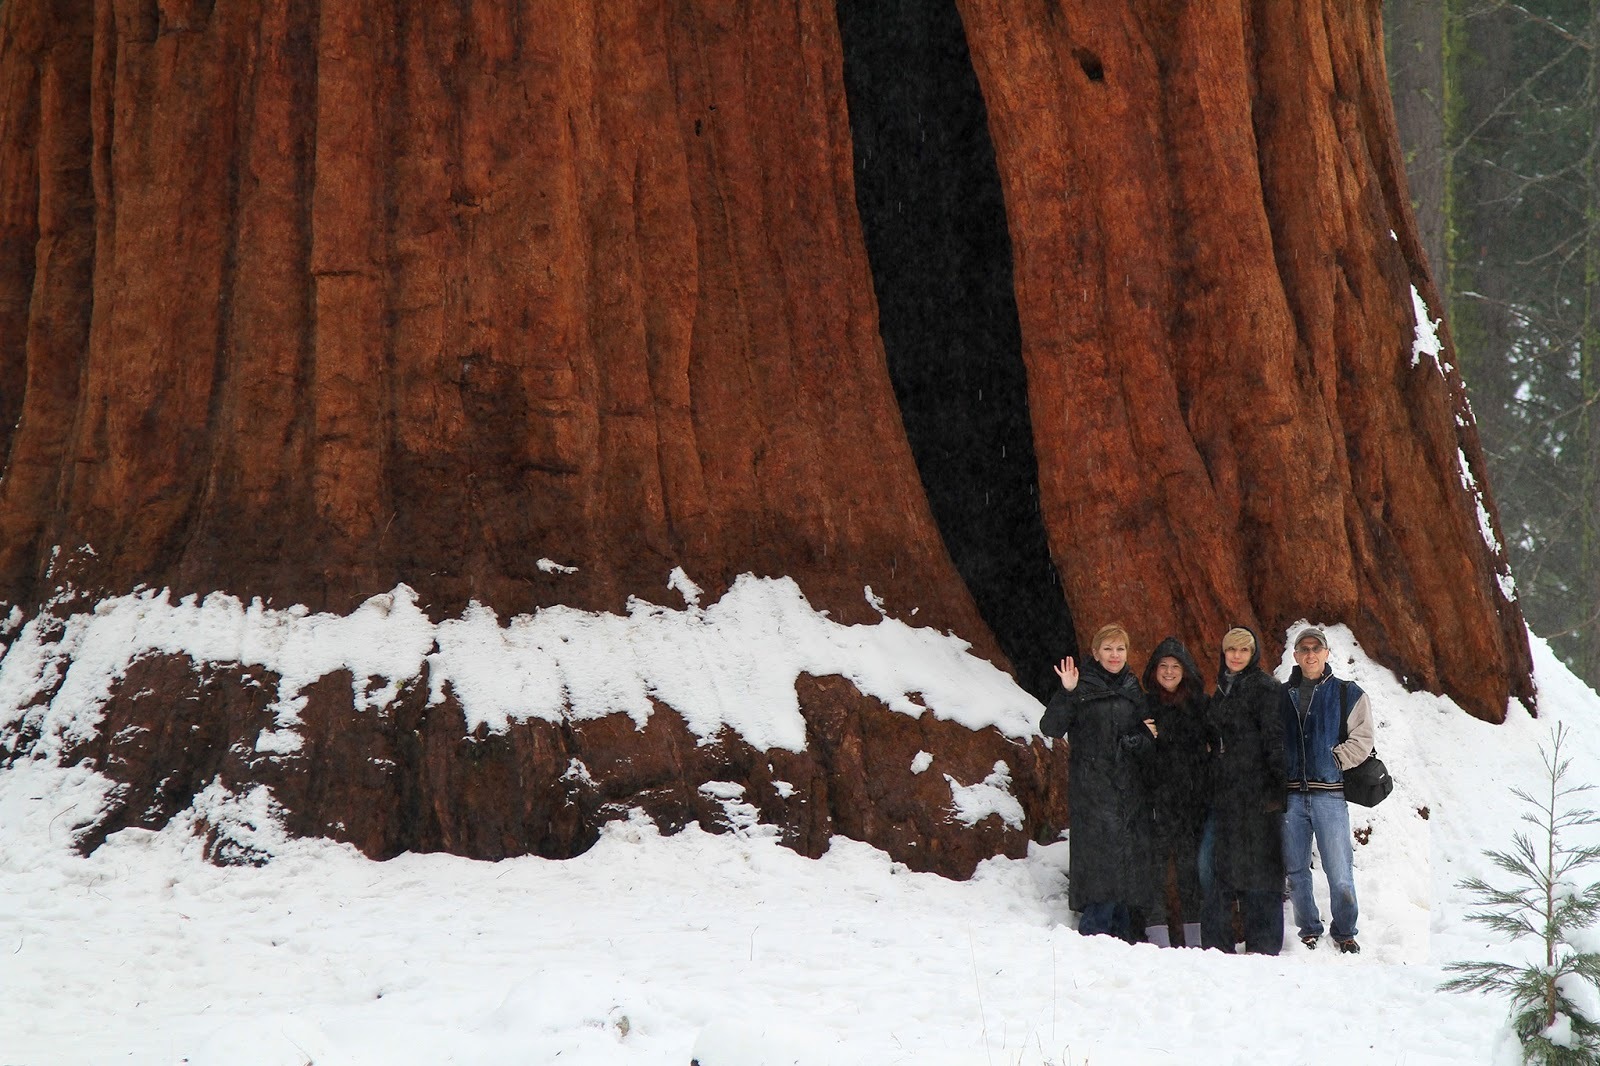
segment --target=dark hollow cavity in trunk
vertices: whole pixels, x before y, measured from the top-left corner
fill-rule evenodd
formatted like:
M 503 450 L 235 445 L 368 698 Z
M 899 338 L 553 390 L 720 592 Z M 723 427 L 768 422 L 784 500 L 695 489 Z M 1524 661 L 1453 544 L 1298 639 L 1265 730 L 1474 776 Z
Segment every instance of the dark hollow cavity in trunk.
M 959 13 L 951 0 L 841 0 L 836 4 L 854 156 L 856 198 L 878 301 L 880 330 L 900 413 L 935 520 L 951 558 L 1023 686 L 1042 699 L 1056 686 L 1051 663 L 1077 650 L 1074 626 L 1049 554 L 1039 505 L 1037 473 L 1012 272 L 1012 250 L 987 116 Z

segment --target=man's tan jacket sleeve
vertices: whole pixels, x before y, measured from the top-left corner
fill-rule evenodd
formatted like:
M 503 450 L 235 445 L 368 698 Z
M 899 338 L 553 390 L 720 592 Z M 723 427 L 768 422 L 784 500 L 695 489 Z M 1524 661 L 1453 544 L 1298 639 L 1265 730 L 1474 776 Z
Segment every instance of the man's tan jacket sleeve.
M 1374 729 L 1368 695 L 1364 691 L 1351 709 L 1347 725 L 1347 739 L 1332 749 L 1341 771 L 1348 770 L 1366 760 L 1372 752 L 1375 742 Z

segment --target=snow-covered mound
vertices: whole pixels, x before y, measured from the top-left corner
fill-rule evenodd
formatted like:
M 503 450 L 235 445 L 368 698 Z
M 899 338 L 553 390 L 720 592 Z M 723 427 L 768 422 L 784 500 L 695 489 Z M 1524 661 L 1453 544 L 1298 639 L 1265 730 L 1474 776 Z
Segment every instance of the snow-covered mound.
M 558 1063 L 747 1066 L 769 1063 L 1045 1064 L 1202 1063 L 1504 1063 L 1509 1049 L 1499 1004 L 1435 991 L 1447 961 L 1518 954 L 1464 920 L 1471 903 L 1455 885 L 1465 875 L 1495 876 L 1481 849 L 1506 845 L 1521 812 L 1508 789 L 1542 781 L 1539 747 L 1557 720 L 1571 726 L 1575 774 L 1600 781 L 1600 701 L 1535 641 L 1541 718 L 1515 705 L 1505 726 L 1482 724 L 1439 697 L 1409 693 L 1334 626 L 1331 664 L 1373 694 L 1380 751 L 1399 782 L 1394 796 L 1373 812 L 1351 809 L 1368 842 L 1356 849 L 1363 954 L 1309 953 L 1293 941 L 1280 958 L 1236 957 L 1078 937 L 1065 904 L 1066 842 L 1036 848 L 1026 860 L 990 860 L 969 883 L 909 872 L 870 847 L 841 838 L 816 862 L 785 849 L 759 824 L 718 837 L 692 829 L 667 838 L 644 820 L 613 824 L 592 851 L 562 863 L 527 857 L 490 864 L 431 854 L 375 863 L 338 844 L 284 837 L 264 800 L 254 814 L 258 845 L 276 857 L 263 868 L 208 866 L 184 818 L 159 833 L 125 829 L 87 858 L 70 850 L 70 829 L 101 801 L 107 783 L 86 769 L 25 760 L 0 776 L 0 1062 L 38 1066 L 105 1062 L 243 1066 L 431 1063 Z M 788 705 L 778 699 L 768 726 L 777 737 Z

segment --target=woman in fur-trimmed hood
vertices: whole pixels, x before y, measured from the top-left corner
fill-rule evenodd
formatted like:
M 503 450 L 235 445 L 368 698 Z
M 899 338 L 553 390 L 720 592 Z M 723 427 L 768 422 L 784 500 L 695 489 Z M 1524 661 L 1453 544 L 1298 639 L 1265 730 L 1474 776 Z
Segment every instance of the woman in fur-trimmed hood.
M 1142 676 L 1148 717 L 1156 723 L 1157 734 L 1148 787 L 1153 810 L 1158 905 L 1146 936 L 1153 943 L 1200 946 L 1201 887 L 1198 870 L 1199 849 L 1210 800 L 1208 728 L 1206 718 L 1207 698 L 1203 681 L 1191 654 L 1177 637 L 1167 637 L 1153 650 Z

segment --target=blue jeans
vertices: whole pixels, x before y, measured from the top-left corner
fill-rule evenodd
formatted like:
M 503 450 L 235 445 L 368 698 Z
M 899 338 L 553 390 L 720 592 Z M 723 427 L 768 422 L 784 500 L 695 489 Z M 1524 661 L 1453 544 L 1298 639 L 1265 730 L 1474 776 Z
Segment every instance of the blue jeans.
M 1342 791 L 1289 792 L 1284 821 L 1284 855 L 1293 912 L 1300 936 L 1321 936 L 1324 930 L 1314 893 L 1310 864 L 1314 837 L 1329 887 L 1332 916 L 1332 935 L 1337 940 L 1353 939 L 1357 935 L 1358 906 L 1353 877 L 1353 846 L 1347 805 Z

